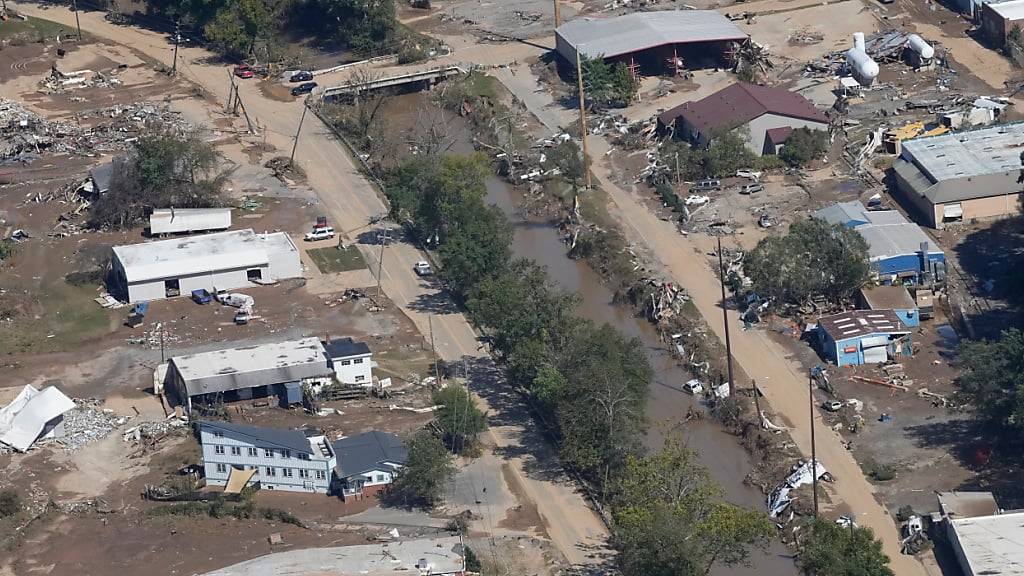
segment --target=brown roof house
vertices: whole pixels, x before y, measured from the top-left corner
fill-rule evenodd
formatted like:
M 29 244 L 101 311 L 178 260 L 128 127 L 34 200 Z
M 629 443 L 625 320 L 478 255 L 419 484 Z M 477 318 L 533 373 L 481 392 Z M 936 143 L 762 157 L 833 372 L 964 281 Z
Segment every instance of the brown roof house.
M 678 137 L 690 140 L 700 146 L 708 146 L 715 135 L 738 130 L 746 139 L 748 148 L 758 155 L 777 153 L 794 129 L 803 127 L 816 130 L 827 130 L 829 123 L 827 116 L 801 95 L 781 88 L 759 86 L 743 83 L 736 83 L 698 101 L 684 103 L 661 114 L 658 120 L 660 129 L 665 132 L 672 132 Z

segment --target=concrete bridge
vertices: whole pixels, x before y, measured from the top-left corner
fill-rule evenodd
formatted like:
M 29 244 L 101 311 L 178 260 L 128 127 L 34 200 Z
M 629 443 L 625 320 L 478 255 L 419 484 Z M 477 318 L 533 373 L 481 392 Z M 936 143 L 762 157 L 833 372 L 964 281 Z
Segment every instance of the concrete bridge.
M 428 89 L 437 83 L 450 77 L 466 74 L 466 70 L 458 66 L 452 65 L 398 75 L 374 79 L 367 81 L 349 83 L 324 89 L 321 95 L 324 101 L 339 99 L 355 99 L 364 93 L 380 89 L 418 84 L 420 89 Z

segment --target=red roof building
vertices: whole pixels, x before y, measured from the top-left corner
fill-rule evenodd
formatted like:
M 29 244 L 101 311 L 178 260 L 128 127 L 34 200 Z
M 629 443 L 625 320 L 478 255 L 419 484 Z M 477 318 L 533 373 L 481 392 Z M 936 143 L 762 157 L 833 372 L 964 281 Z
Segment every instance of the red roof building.
M 774 154 L 793 129 L 804 127 L 810 129 L 827 130 L 829 121 L 827 116 L 801 95 L 781 88 L 736 83 L 698 101 L 684 103 L 659 115 L 659 127 L 664 131 L 672 131 L 676 136 L 691 140 L 704 147 L 709 144 L 714 135 L 741 129 L 750 149 L 758 154 Z

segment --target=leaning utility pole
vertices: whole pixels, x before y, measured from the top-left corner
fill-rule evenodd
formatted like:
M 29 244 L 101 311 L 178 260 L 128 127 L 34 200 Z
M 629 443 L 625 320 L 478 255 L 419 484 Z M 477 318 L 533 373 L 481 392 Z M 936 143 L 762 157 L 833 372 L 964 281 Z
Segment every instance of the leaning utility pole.
M 172 68 L 170 74 L 172 76 L 176 75 L 178 54 L 178 50 L 180 41 L 180 17 L 175 22 L 175 37 L 174 54 Z
M 555 28 L 559 27 L 561 23 L 560 11 L 560 7 L 559 0 L 554 0 L 554 22 Z
M 808 383 L 808 387 L 810 411 L 810 432 L 812 457 L 811 462 L 812 466 L 811 470 L 812 476 L 813 502 L 813 507 L 814 517 L 818 519 L 819 507 L 818 482 L 815 435 L 815 420 L 814 422 L 815 411 L 813 391 L 813 384 L 814 380 L 813 376 L 809 372 Z
M 294 138 L 293 148 L 291 152 L 289 164 L 292 165 L 294 164 L 294 159 L 301 130 L 308 107 L 304 103 L 302 115 Z
M 382 268 L 385 247 L 388 243 L 390 230 L 386 229 L 379 234 L 379 238 L 381 243 L 381 249 L 378 263 L 377 280 L 375 299 L 379 300 L 381 292 Z
M 76 22 L 78 38 L 79 43 L 82 39 L 82 34 L 77 5 L 77 0 L 73 0 L 73 10 L 75 13 Z
M 576 62 L 578 83 L 579 101 L 579 113 L 580 133 L 583 158 L 585 169 L 585 185 L 587 189 L 591 189 L 591 180 L 587 139 L 587 133 L 585 111 L 585 102 L 583 76 L 580 55 L 579 51 L 582 46 L 576 46 Z
M 727 355 L 727 370 L 729 390 L 730 397 L 734 394 L 733 365 L 731 350 L 731 343 L 729 326 L 728 313 L 726 302 L 726 291 L 724 282 L 725 278 L 725 270 L 722 252 L 721 236 L 717 236 L 718 248 L 718 253 L 720 272 L 720 280 L 722 305 L 726 347 Z

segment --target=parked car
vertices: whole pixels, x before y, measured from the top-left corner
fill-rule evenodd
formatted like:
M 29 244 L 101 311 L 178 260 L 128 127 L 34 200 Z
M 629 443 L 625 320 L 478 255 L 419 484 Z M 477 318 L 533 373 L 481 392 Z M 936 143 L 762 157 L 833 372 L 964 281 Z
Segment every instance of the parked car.
M 429 276 L 433 274 L 433 272 L 429 262 L 425 261 L 418 261 L 414 266 L 414 270 L 417 275 L 421 276 Z
M 774 219 L 767 214 L 762 214 L 759 219 L 758 224 L 763 228 L 769 228 L 774 227 L 775 223 Z
M 213 297 L 209 291 L 205 289 L 192 290 L 191 294 L 192 300 L 198 304 L 206 304 L 210 303 L 213 299 Z
M 314 241 L 330 239 L 335 236 L 335 230 L 331 227 L 317 227 L 303 237 L 305 241 Z
M 295 87 L 291 89 L 291 94 L 294 96 L 311 93 L 318 85 L 316 82 L 307 82 Z
M 684 389 L 688 392 L 694 395 L 698 395 L 703 393 L 704 391 L 702 384 L 696 379 L 692 379 L 684 384 Z
M 290 82 L 305 82 L 313 80 L 313 74 L 308 71 L 298 71 L 290 76 Z
M 706 191 L 721 190 L 721 181 L 716 179 L 707 179 L 696 182 L 691 188 L 691 191 Z
M 240 78 L 246 79 L 253 78 L 255 74 L 254 70 L 251 66 L 243 64 L 238 66 L 234 70 L 234 75 Z
M 843 407 L 843 403 L 838 401 L 825 401 L 821 406 L 826 410 L 832 412 L 837 412 Z
M 748 195 L 753 194 L 764 191 L 764 184 L 756 183 L 751 184 L 747 184 L 742 186 L 739 191 L 740 194 Z

